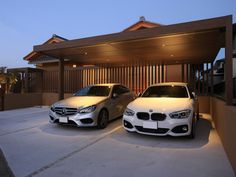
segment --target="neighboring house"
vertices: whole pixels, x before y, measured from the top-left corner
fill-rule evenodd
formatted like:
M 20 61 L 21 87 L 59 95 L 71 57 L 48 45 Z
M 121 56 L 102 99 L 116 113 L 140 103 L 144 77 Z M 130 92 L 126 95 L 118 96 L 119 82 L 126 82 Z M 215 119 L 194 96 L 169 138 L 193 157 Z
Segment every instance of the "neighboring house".
M 40 69 L 44 69 L 46 70 L 51 68 L 52 67 L 53 69 L 56 64 L 57 66 L 57 59 L 52 60 L 54 59 L 53 58 L 48 56 L 42 55 L 39 53 L 32 51 L 24 57 L 24 60 L 28 61 L 30 65 L 31 64 L 37 65 L 35 66 Z M 45 42 L 42 44 L 47 44 L 58 43 L 63 41 L 67 41 L 68 40 L 64 38 L 55 34 L 53 34 L 51 38 L 50 38 Z

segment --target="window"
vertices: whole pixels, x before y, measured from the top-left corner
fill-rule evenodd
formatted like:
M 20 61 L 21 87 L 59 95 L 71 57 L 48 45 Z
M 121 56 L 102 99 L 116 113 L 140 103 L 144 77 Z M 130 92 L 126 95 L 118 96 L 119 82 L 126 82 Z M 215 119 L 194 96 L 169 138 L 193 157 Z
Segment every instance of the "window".
M 150 87 L 143 93 L 142 97 L 166 97 L 183 98 L 188 98 L 188 93 L 185 86 L 173 86 L 169 85 L 167 86 L 154 86 Z
M 75 96 L 108 96 L 110 92 L 110 87 L 108 86 L 89 86 L 84 88 L 83 88 L 77 92 L 76 91 Z
M 130 91 L 127 87 L 119 85 L 115 85 L 113 89 L 113 93 L 115 93 L 119 95 L 130 92 Z

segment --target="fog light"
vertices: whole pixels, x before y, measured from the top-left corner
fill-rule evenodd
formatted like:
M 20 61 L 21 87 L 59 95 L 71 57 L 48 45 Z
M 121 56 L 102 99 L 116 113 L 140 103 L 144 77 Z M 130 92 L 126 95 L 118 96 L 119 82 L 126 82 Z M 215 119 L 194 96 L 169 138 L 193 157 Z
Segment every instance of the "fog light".
M 124 121 L 124 126 L 127 128 L 131 128 L 129 129 L 133 128 L 132 124 L 129 122 L 125 120 Z
M 188 130 L 187 126 L 183 126 L 182 129 L 183 131 L 187 131 Z

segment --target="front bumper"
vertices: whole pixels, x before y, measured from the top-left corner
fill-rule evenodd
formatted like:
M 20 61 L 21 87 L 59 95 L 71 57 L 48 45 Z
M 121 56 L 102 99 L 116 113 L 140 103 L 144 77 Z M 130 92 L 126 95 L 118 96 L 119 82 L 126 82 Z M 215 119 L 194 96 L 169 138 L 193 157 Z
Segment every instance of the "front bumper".
M 80 127 L 90 127 L 97 126 L 97 119 L 98 115 L 97 111 L 91 112 L 93 113 L 79 114 L 79 113 L 69 116 L 61 116 L 50 110 L 49 113 L 49 117 L 50 117 L 49 121 L 50 123 L 54 123 L 65 124 L 72 125 Z
M 150 135 L 163 136 L 169 135 L 172 136 L 185 136 L 190 135 L 192 126 L 192 116 L 193 118 L 192 112 L 188 118 L 180 119 L 171 119 L 171 118 L 167 116 L 165 120 L 161 121 L 145 120 L 141 120 L 136 117 L 136 113 L 134 116 L 129 116 L 123 115 L 123 126 L 127 131 L 132 132 L 136 132 L 142 134 Z M 152 122 L 154 125 L 155 123 L 157 124 L 157 128 L 144 128 L 144 123 L 146 123 L 147 122 Z

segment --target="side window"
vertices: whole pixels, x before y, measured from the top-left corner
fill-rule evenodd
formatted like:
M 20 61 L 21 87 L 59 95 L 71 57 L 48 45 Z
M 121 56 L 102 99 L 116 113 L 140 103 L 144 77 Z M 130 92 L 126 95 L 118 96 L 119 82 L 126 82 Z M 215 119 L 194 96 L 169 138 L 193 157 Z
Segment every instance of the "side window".
M 122 86 L 121 86 L 120 86 L 122 93 L 127 93 L 131 91 L 126 87 Z
M 115 93 L 119 95 L 120 95 L 131 91 L 129 89 L 125 87 L 120 85 L 116 85 L 115 87 L 114 85 L 113 92 L 114 93 Z
M 113 93 L 117 93 L 115 94 L 120 95 L 119 90 L 119 86 L 117 85 L 115 85 L 113 89 Z

